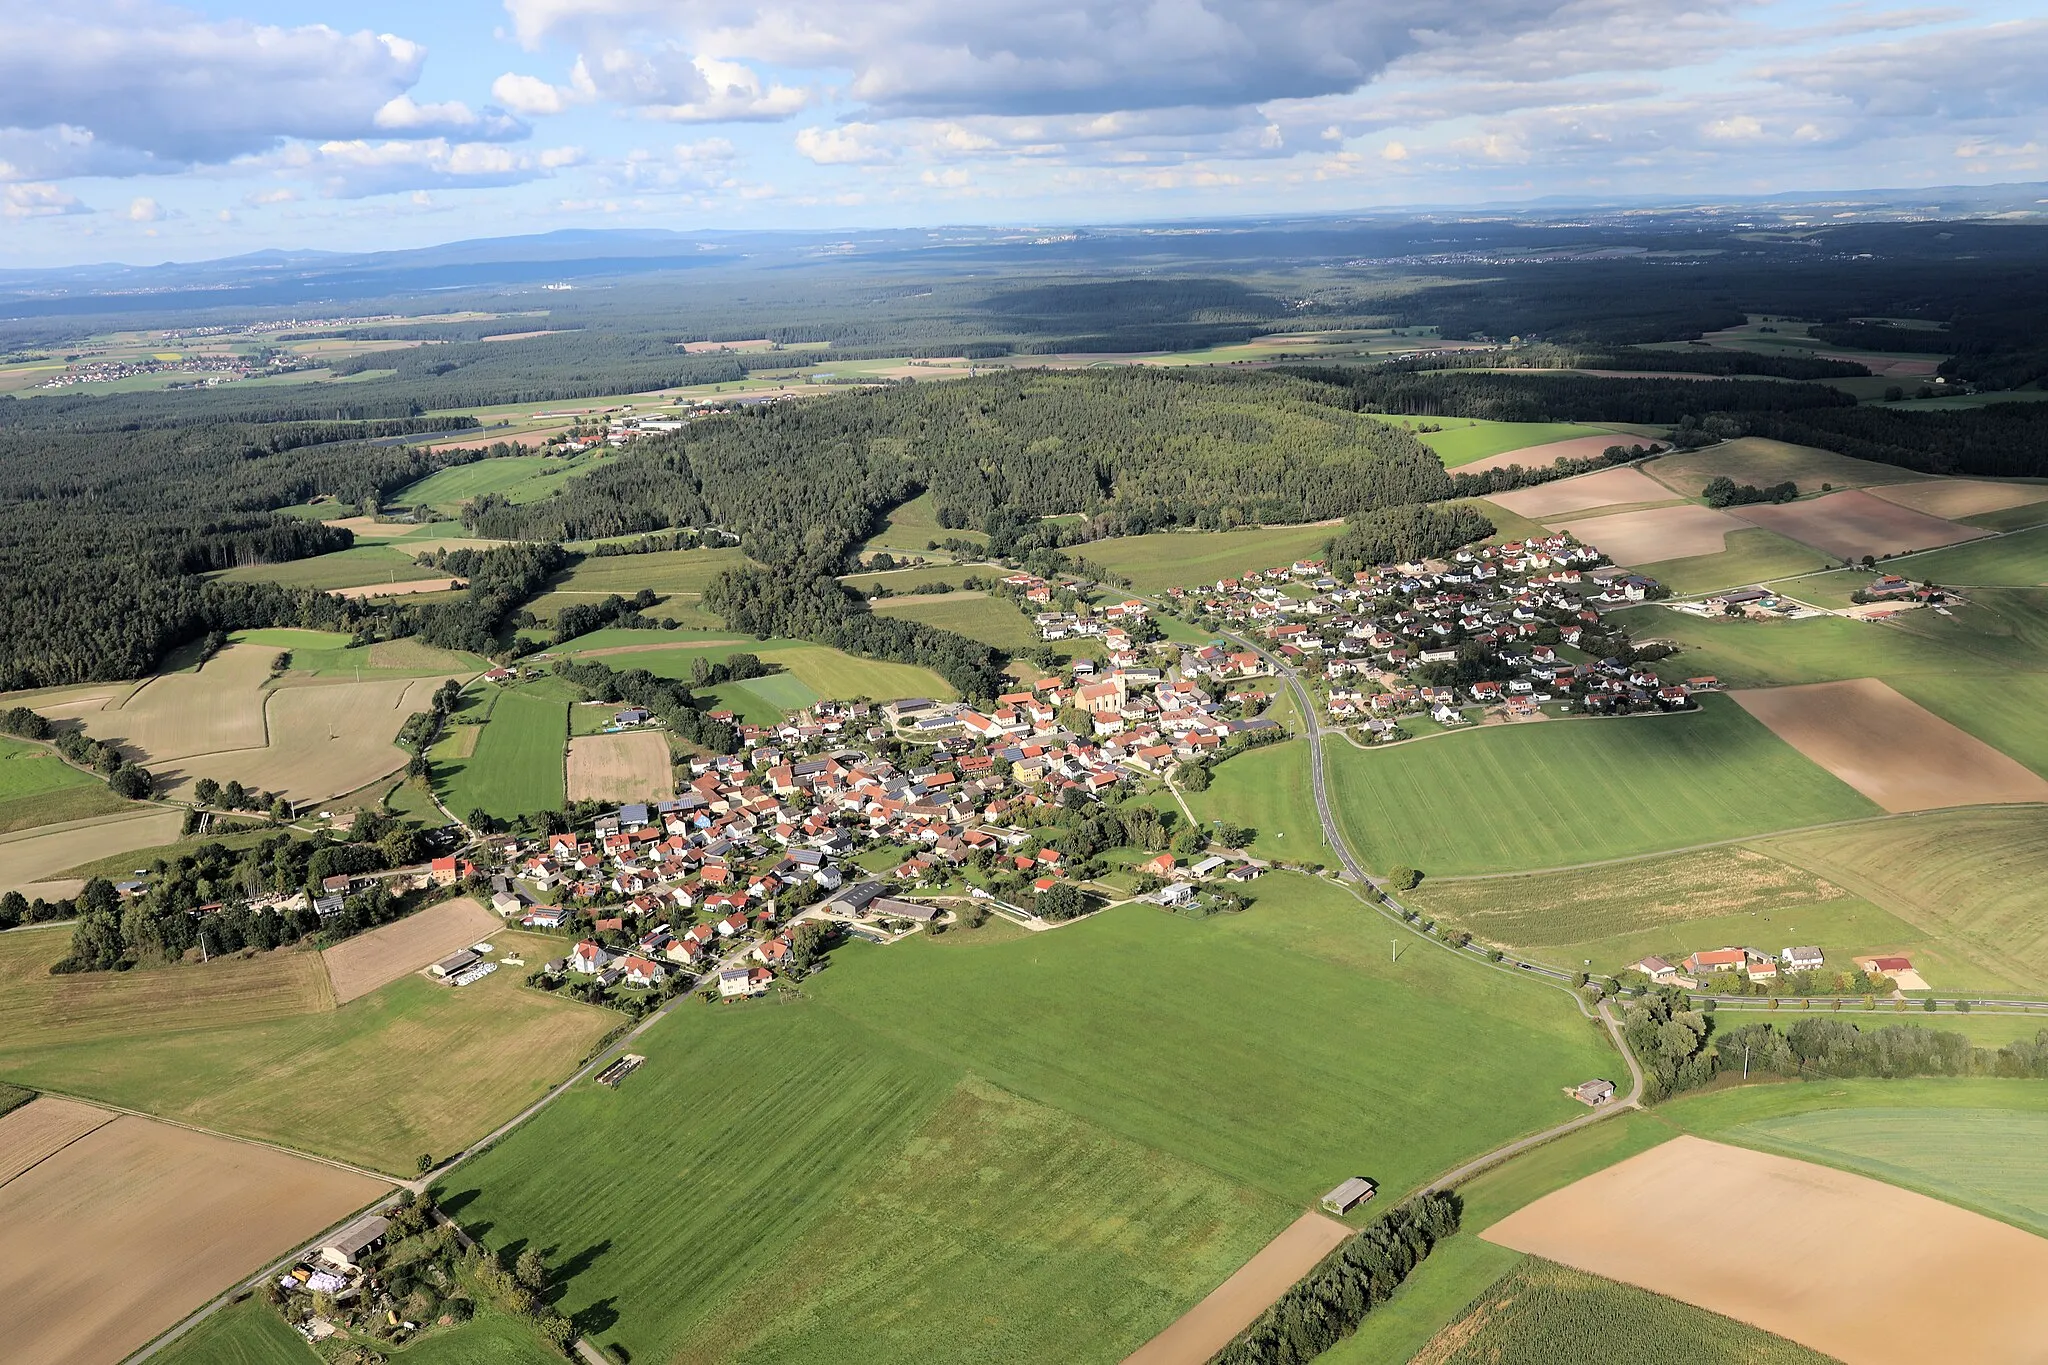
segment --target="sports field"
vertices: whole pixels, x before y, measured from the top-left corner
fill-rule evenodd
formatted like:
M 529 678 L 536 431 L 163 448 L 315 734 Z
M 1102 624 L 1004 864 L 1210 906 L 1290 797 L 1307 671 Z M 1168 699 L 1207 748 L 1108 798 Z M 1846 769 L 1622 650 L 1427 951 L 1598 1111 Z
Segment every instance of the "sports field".
M 1610 443 L 1628 444 L 1632 439 L 1598 428 L 1563 422 L 1510 422 L 1462 418 L 1380 416 L 1376 419 L 1413 430 L 1424 425 L 1440 427 L 1438 431 L 1418 433 L 1420 440 L 1438 454 L 1447 468 L 1455 468 L 1492 456 L 1577 438 L 1604 437 Z
M 1058 933 L 846 947 L 800 1002 L 681 1009 L 635 1044 L 650 1060 L 616 1091 L 585 1085 L 457 1174 L 445 1202 L 494 1247 L 522 1239 L 589 1255 L 560 1306 L 636 1357 L 708 1360 L 1114 1359 L 1134 1348 L 1220 1283 L 1338 1176 L 1367 1168 L 1389 1188 L 1405 1188 L 1504 1136 L 1568 1117 L 1561 1078 L 1599 1072 L 1609 1055 L 1558 993 L 1423 952 L 1389 963 L 1384 938 L 1341 889 L 1277 873 L 1256 884 L 1260 903 L 1244 915 L 1193 922 L 1144 907 L 1122 908 Z M 561 1199 L 562 1170 L 641 1192 L 646 1216 L 622 1221 L 604 1202 Z M 1442 1056 L 1470 1058 L 1454 1077 Z
M 1849 1362 L 1885 1365 L 1938 1358 L 2014 1364 L 2035 1359 L 2048 1325 L 2048 1304 L 2023 1288 L 2048 1272 L 2048 1240 L 1914 1193 L 1822 1166 L 1683 1136 L 1548 1196 L 1481 1231 L 1486 1239 L 1736 1317 Z M 1753 1236 L 1757 1208 L 1773 1211 L 1770 1237 Z M 1686 1218 L 1670 1218 L 1672 1190 L 1683 1190 Z M 1883 1226 L 1882 1237 L 1844 1236 L 1844 1228 Z
M 1498 1365 L 1511 1359 L 1518 1365 L 1580 1365 L 1587 1361 L 1684 1362 L 1688 1365 L 1829 1365 L 1829 1357 L 1737 1321 L 1644 1290 L 1532 1257 L 1499 1281 L 1456 1322 L 1444 1329 L 1409 1365 Z
M 565 693 L 548 683 L 531 688 L 501 690 L 491 701 L 490 719 L 482 726 L 473 750 L 467 756 L 434 759 L 434 780 L 439 798 L 460 816 L 479 808 L 498 819 L 510 819 L 522 813 L 561 809 L 565 800 L 565 754 L 568 735 L 568 704 Z
M 101 974 L 49 977 L 46 966 L 66 951 L 69 935 L 62 930 L 0 936 L 0 1077 L 406 1175 L 422 1151 L 445 1156 L 481 1136 L 565 1077 L 597 1038 L 617 1024 L 616 1014 L 525 988 L 518 969 L 503 969 L 470 986 L 453 988 L 409 974 L 340 1008 L 333 1008 L 319 954 L 284 951 L 239 961 Z M 537 961 L 560 951 L 559 940 L 501 930 L 491 937 L 501 951 Z
M 1175 586 L 1192 587 L 1325 556 L 1328 544 L 1340 528 L 1334 525 L 1265 526 L 1226 532 L 1168 532 L 1092 542 L 1086 548 L 1086 558 L 1130 580 L 1134 591 L 1149 592 Z
M 635 801 L 668 797 L 675 791 L 667 738 L 657 730 L 583 737 L 570 740 L 565 774 L 568 800 Z
M 1033 647 L 1041 641 L 1031 621 L 1010 602 L 979 593 L 960 593 L 935 596 L 910 596 L 878 600 L 871 605 L 876 613 L 914 620 L 1013 652 Z
M 1330 863 L 1334 860 L 1322 838 L 1322 831 L 1309 783 L 1307 741 L 1294 740 L 1246 751 L 1214 767 L 1208 791 L 1183 793 L 1189 808 L 1204 822 L 1220 821 L 1253 829 L 1257 835 L 1249 851 L 1256 857 L 1303 863 Z
M 1405 865 L 1440 874 L 1549 868 L 1878 813 L 1875 805 L 1803 757 L 1726 699 L 1708 694 L 1698 712 L 1618 719 L 1557 720 L 1486 728 L 1371 752 L 1333 743 L 1327 750 L 1326 771 L 1337 814 L 1354 848 L 1370 867 Z
M 117 1361 L 267 1261 L 368 1204 L 389 1188 L 382 1182 L 285 1153 L 129 1116 L 111 1116 L 110 1121 L 72 1142 L 53 1148 L 35 1165 L 0 1187 L 0 1334 L 11 1358 L 27 1361 Z M 31 1120 L 39 1101 L 0 1119 L 0 1150 L 10 1145 L 5 1128 Z

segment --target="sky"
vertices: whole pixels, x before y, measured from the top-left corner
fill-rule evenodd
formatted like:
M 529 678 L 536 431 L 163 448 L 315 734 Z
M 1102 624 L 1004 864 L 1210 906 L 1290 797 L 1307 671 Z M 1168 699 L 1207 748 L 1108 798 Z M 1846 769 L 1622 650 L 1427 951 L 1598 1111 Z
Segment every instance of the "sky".
M 90 6 L 0 0 L 0 267 L 202 259 L 273 247 L 362 251 L 579 227 L 730 229 L 1096 223 L 1597 197 L 1688 197 L 2047 180 L 2048 24 L 2039 0 L 1896 6 L 1804 0 L 617 0 L 103 0 Z

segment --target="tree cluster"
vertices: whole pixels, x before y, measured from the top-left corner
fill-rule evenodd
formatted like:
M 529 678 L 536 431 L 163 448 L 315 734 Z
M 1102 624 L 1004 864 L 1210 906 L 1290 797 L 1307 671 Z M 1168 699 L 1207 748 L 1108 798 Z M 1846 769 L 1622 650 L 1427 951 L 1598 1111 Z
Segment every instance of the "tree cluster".
M 1800 494 L 1795 482 L 1789 480 L 1762 488 L 1748 484 L 1738 484 L 1724 474 L 1709 480 L 1702 490 L 1702 496 L 1707 506 L 1715 508 L 1766 503 L 1784 503 L 1794 501 Z

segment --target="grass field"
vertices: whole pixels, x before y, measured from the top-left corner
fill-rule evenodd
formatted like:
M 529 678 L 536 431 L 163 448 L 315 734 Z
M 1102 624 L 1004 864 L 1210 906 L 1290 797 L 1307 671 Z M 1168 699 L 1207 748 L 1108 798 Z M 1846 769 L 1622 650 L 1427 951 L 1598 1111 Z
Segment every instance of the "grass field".
M 1715 477 L 1728 477 L 1739 483 L 1765 487 L 1789 480 L 1797 484 L 1802 495 L 1819 493 L 1825 482 L 1837 489 L 1912 482 L 1926 479 L 1923 473 L 1845 456 L 1826 450 L 1757 437 L 1743 437 L 1693 452 L 1661 457 L 1643 466 L 1645 472 L 1687 497 L 1699 497 L 1704 486 Z
M 1439 456 L 1447 468 L 1453 469 L 1483 458 L 1540 445 L 1584 437 L 1611 434 L 1604 428 L 1561 422 L 1506 422 L 1481 419 L 1385 416 L 1376 419 L 1413 430 L 1426 424 L 1443 430 L 1419 433 L 1419 439 Z M 1617 434 L 1615 442 L 1628 445 L 1630 438 Z
M 491 492 L 519 505 L 548 497 L 570 479 L 593 468 L 605 458 L 602 454 L 586 454 L 564 458 L 524 455 L 481 460 L 441 470 L 394 493 L 387 501 L 393 507 L 427 506 L 451 517 L 457 514 L 463 504 Z
M 594 603 L 613 593 L 629 598 L 645 587 L 665 597 L 678 594 L 698 596 L 720 571 L 746 563 L 745 554 L 737 548 L 668 551 L 629 555 L 587 556 L 548 585 L 548 593 L 586 599 Z M 665 606 L 648 613 L 658 618 L 667 613 Z
M 269 582 L 288 586 L 327 590 L 390 582 L 405 582 L 432 575 L 413 558 L 417 551 L 382 542 L 356 545 L 348 549 L 280 564 L 249 565 L 224 571 L 219 577 L 230 582 Z
M 143 809 L 117 796 L 94 775 L 72 767 L 44 746 L 0 738 L 0 834 L 123 811 Z
M 1887 561 L 1886 568 L 1913 578 L 1951 586 L 2037 586 L 2048 583 L 2048 525 Z
M 1174 586 L 1196 586 L 1290 564 L 1297 560 L 1323 558 L 1329 542 L 1339 529 L 1333 525 L 1299 525 L 1248 528 L 1225 532 L 1169 532 L 1091 542 L 1086 548 L 1085 558 L 1131 580 L 1134 590 L 1148 592 Z
M 569 1072 L 616 1015 L 523 988 L 517 969 L 504 969 L 467 988 L 452 989 L 411 974 L 340 1009 L 333 1008 L 317 954 L 284 951 L 241 961 L 103 974 L 106 980 L 47 976 L 47 965 L 68 948 L 66 931 L 0 935 L 0 1074 L 19 1083 L 79 1095 L 237 1135 L 259 1138 L 387 1171 L 410 1173 L 420 1151 L 448 1155 L 529 1103 Z M 492 941 L 536 960 L 559 950 L 558 941 L 501 930 Z
M 1117 1358 L 1196 1301 L 1341 1174 L 1362 1169 L 1402 1190 L 1505 1136 L 1567 1117 L 1562 1080 L 1611 1068 L 1611 1055 L 1565 1000 L 1544 988 L 1422 952 L 1388 963 L 1383 937 L 1342 890 L 1275 873 L 1247 914 L 1195 922 L 1132 906 L 1056 933 L 847 947 L 798 1003 L 679 1010 L 635 1046 L 651 1060 L 615 1092 L 585 1085 L 459 1173 L 448 1203 L 494 1247 L 529 1241 L 585 1262 L 561 1306 L 638 1358 L 831 1360 Z M 621 1221 L 604 1202 L 561 1199 L 563 1170 L 640 1192 L 647 1216 Z
M 1667 641 L 1681 646 L 1681 652 L 1655 666 L 1667 679 L 1713 674 L 1729 687 L 1771 687 L 1862 677 L 1893 679 L 1902 674 L 1959 674 L 1982 671 L 1983 664 L 1960 654 L 1951 646 L 1902 628 L 1836 617 L 1811 617 L 1798 620 L 1754 621 L 1696 617 L 1659 608 L 1620 615 L 1639 641 Z
M 565 798 L 564 763 L 568 731 L 568 700 L 553 684 L 537 684 L 528 689 L 503 690 L 494 698 L 489 719 L 476 738 L 474 752 L 463 758 L 435 759 L 434 772 L 437 794 L 459 816 L 479 808 L 497 818 L 508 819 L 526 812 L 561 809 Z
M 984 563 L 964 563 L 960 564 L 931 564 L 910 568 L 871 571 L 844 575 L 839 581 L 866 594 L 878 586 L 887 585 L 893 593 L 904 594 L 910 589 L 940 583 L 957 586 L 967 577 L 999 578 L 1014 572 L 999 565 Z M 895 599 L 883 598 L 876 605 L 886 605 Z
M 1808 573 L 1825 568 L 1832 562 L 1820 553 L 1776 533 L 1759 527 L 1729 531 L 1722 551 L 1713 554 L 1660 561 L 1640 566 L 1638 572 L 1666 586 L 1676 596 L 1686 596 Z
M 1219 820 L 1253 829 L 1258 834 L 1249 851 L 1256 857 L 1306 863 L 1327 863 L 1333 860 L 1322 838 L 1321 824 L 1310 789 L 1307 740 L 1295 740 L 1250 750 L 1215 766 L 1208 791 L 1184 793 L 1189 808 L 1203 821 Z
M 779 673 L 732 683 L 733 690 L 747 695 L 783 716 L 803 710 L 820 700 L 820 693 L 793 673 Z
M 1592 1360 L 1627 1360 L 1645 1365 L 1682 1362 L 1686 1365 L 1827 1365 L 1831 1358 L 1751 1326 L 1650 1292 L 1531 1257 L 1502 1279 L 1412 1360 L 1411 1365 L 1496 1365 L 1508 1359 L 1519 1365 L 1573 1365 Z
M 909 619 L 957 633 L 1012 653 L 1036 646 L 1041 641 L 1032 622 L 1010 602 L 979 593 L 936 597 L 909 596 L 879 600 L 871 605 L 877 613 Z
M 2048 878 L 2048 813 L 2030 809 L 1930 813 L 1858 828 L 1812 832 L 1770 841 L 1760 847 L 1867 898 L 1968 960 L 1987 977 L 2035 992 L 2048 992 L 2048 927 L 2038 914 L 2038 889 Z
M 283 1320 L 276 1311 L 258 1299 L 250 1298 L 218 1311 L 152 1358 L 167 1365 L 314 1365 L 320 1358 Z
M 926 553 L 926 545 L 951 538 L 980 545 L 986 545 L 986 535 L 974 530 L 941 528 L 929 492 L 921 494 L 890 511 L 875 534 L 861 546 L 862 553 L 885 550 L 895 553 Z
M 1496 727 L 1369 752 L 1333 743 L 1325 760 L 1338 816 L 1356 850 L 1370 866 L 1409 865 L 1437 875 L 1549 868 L 1878 813 L 1876 806 L 1800 755 L 1723 697 L 1708 695 L 1697 713 L 1614 720 L 1565 720 Z

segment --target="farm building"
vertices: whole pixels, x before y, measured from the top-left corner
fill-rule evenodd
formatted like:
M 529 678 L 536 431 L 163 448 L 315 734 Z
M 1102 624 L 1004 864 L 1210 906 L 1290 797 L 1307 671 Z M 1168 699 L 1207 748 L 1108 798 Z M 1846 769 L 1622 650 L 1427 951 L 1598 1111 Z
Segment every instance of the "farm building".
M 369 1215 L 348 1226 L 320 1246 L 316 1254 L 320 1261 L 346 1274 L 356 1274 L 358 1258 L 382 1245 L 390 1224 L 382 1216 Z
M 480 959 L 479 954 L 472 950 L 465 949 L 431 965 L 430 972 L 435 976 L 443 979 L 452 978 L 477 963 Z
M 1364 1177 L 1354 1176 L 1346 1180 L 1322 1196 L 1319 1202 L 1323 1209 L 1335 1215 L 1343 1215 L 1372 1198 L 1377 1190 L 1374 1182 Z
M 1796 946 L 1784 948 L 1779 959 L 1788 968 L 1794 970 L 1814 970 L 1823 967 L 1825 959 L 1822 950 L 1813 946 Z
M 1594 1107 L 1607 1103 L 1614 1097 L 1615 1087 L 1611 1081 L 1596 1079 L 1581 1083 L 1572 1093 L 1581 1102 Z
M 868 907 L 875 915 L 906 919 L 921 924 L 930 924 L 941 912 L 935 907 L 889 897 L 877 897 Z
M 1672 980 L 1677 974 L 1677 969 L 1667 961 L 1652 954 L 1630 964 L 1629 970 L 1641 972 L 1654 983 L 1661 983 Z

